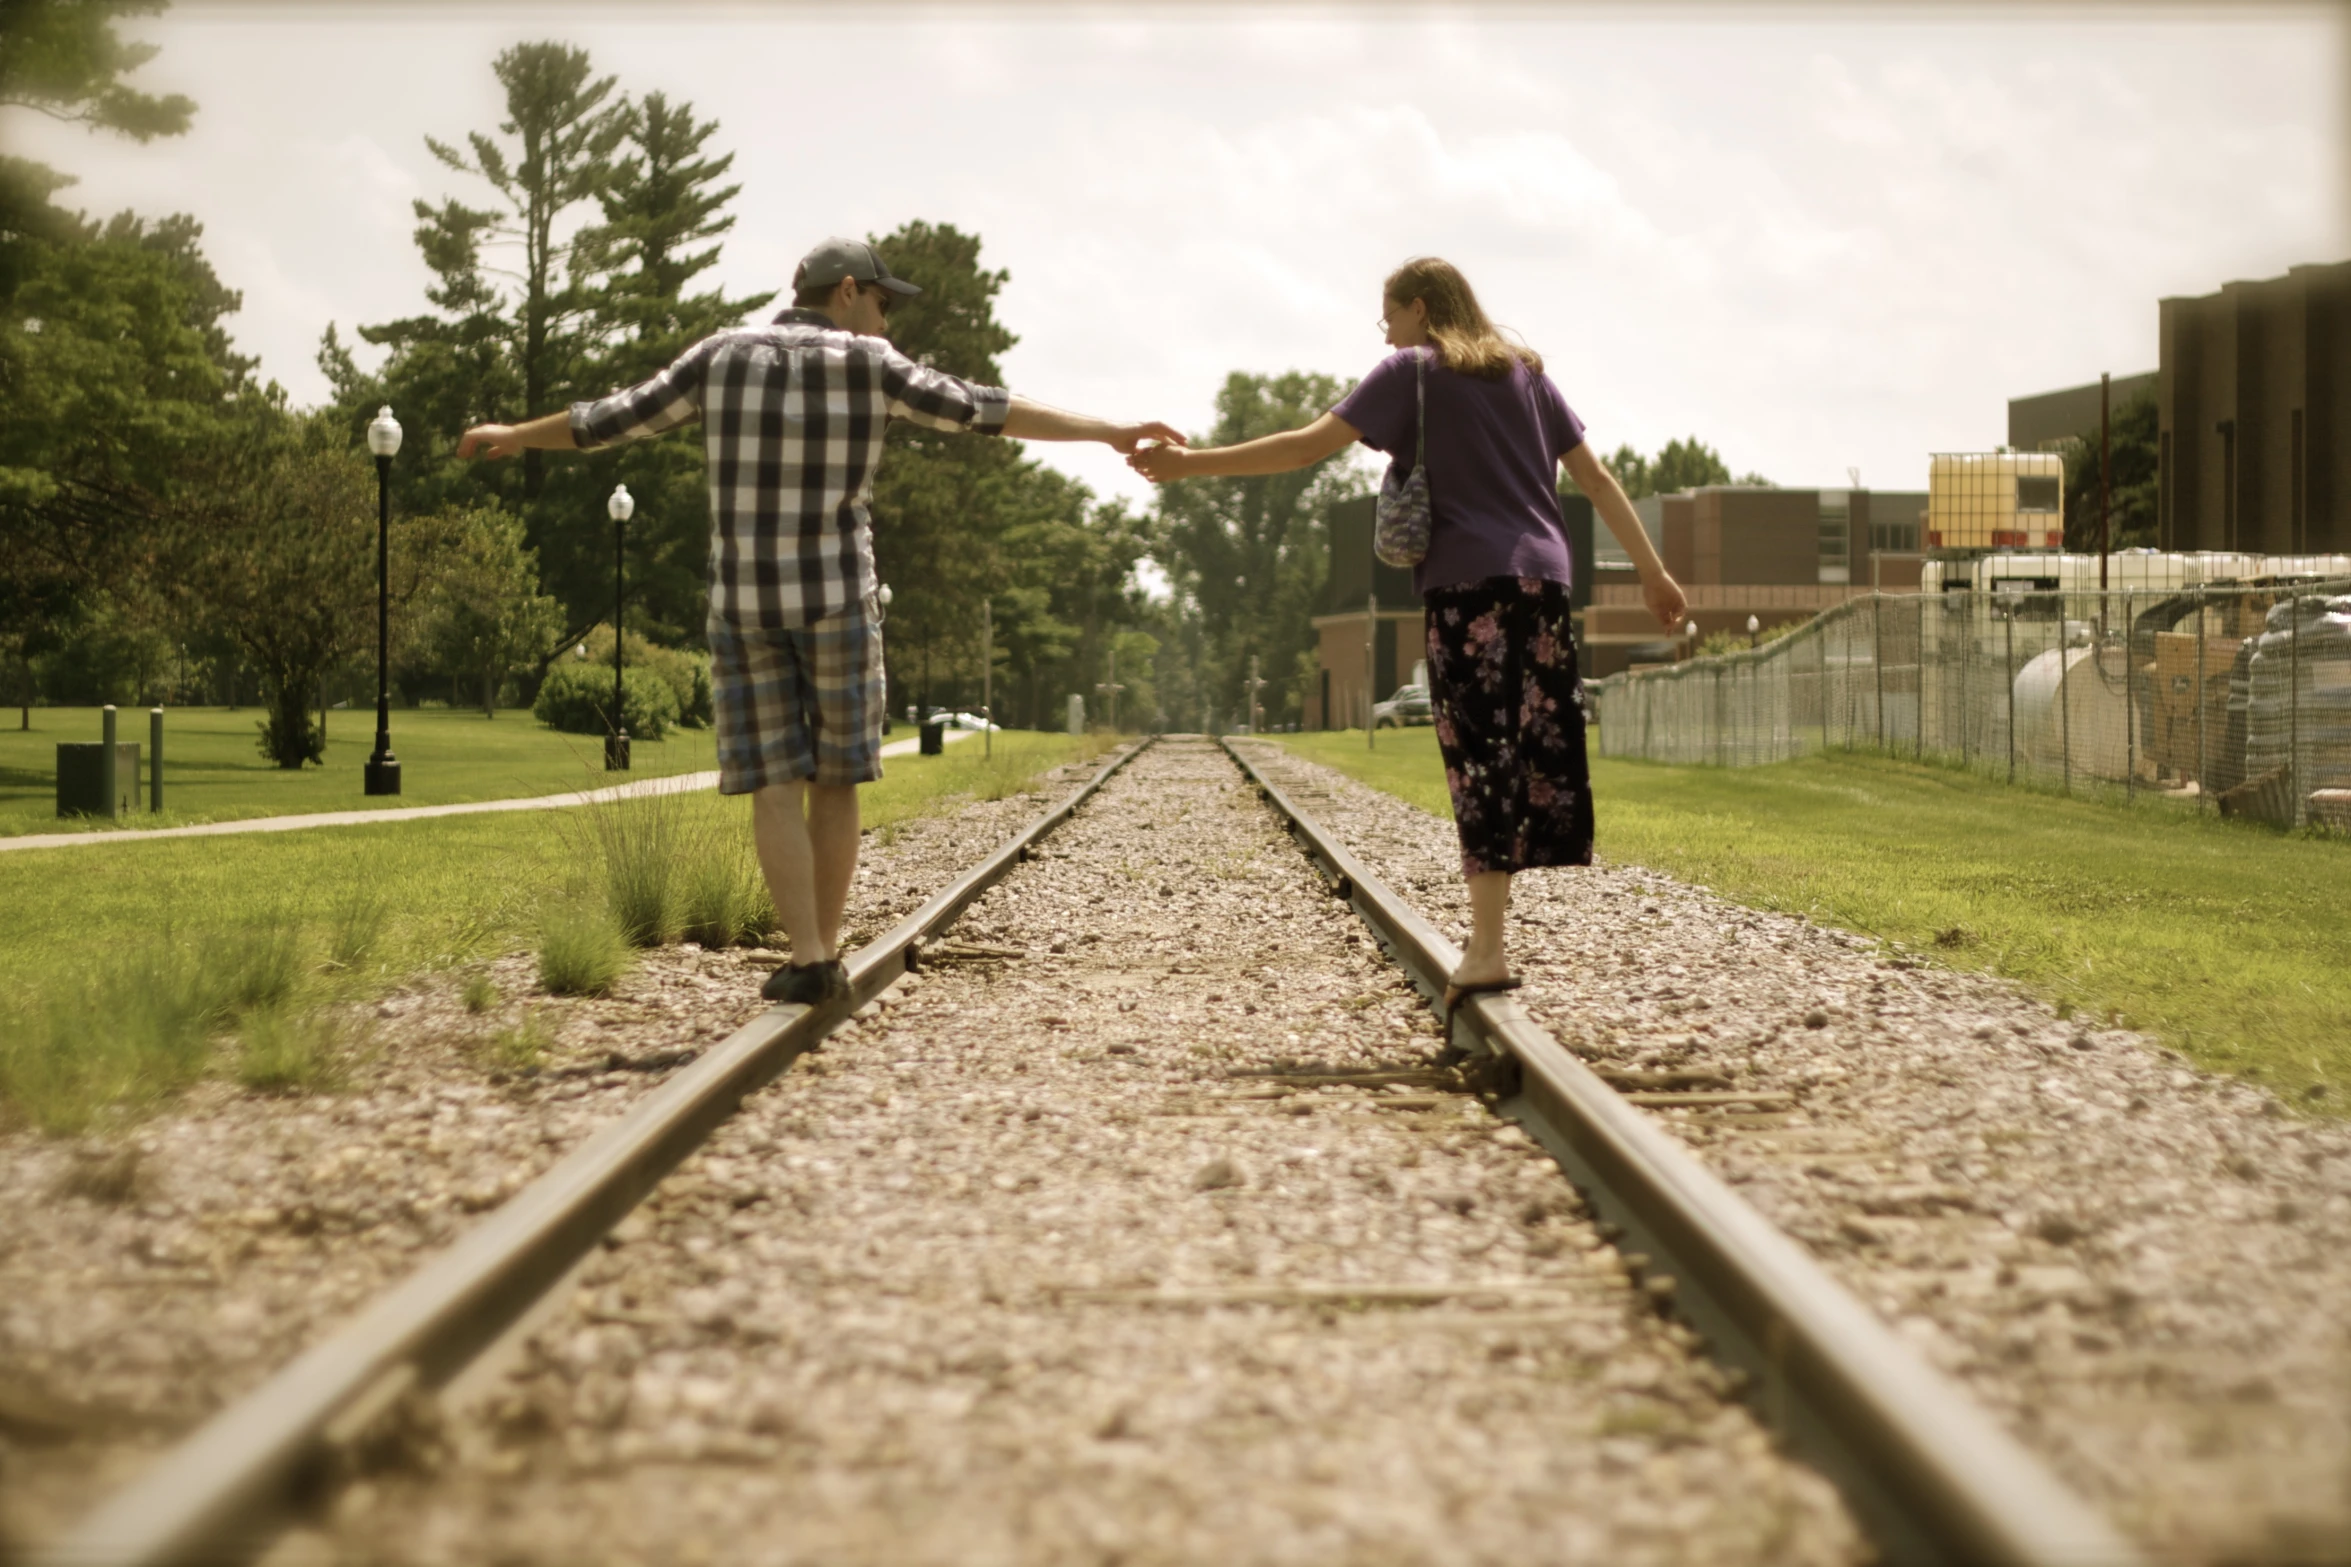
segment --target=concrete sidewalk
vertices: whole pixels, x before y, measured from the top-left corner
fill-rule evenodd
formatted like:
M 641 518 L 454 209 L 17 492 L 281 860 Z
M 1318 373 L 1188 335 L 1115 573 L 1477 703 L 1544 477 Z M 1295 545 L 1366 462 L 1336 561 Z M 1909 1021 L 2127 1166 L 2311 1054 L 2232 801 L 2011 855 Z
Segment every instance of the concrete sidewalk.
M 157 829 L 39 834 L 0 838 L 0 852 L 148 840 L 202 837 L 394 822 L 475 814 L 569 808 L 602 802 L 715 789 L 720 775 L 713 770 L 638 781 L 594 790 L 523 798 L 431 806 L 330 812 L 258 818 Z M 885 758 L 915 753 L 920 736 L 885 744 L 879 753 Z M 972 738 L 978 731 L 947 731 L 943 738 L 949 744 Z
M 513 799 L 430 806 L 330 812 L 259 818 L 156 829 L 42 834 L 0 838 L 0 852 L 146 840 L 200 837 L 393 822 L 474 814 L 567 808 L 608 801 L 715 789 L 720 774 L 712 770 L 645 780 L 588 791 Z

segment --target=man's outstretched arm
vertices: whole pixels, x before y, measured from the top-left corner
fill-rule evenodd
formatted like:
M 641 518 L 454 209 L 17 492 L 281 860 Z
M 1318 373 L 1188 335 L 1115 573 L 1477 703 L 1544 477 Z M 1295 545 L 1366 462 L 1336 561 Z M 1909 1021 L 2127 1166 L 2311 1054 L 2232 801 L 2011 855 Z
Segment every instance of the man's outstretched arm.
M 1142 440 L 1153 440 L 1176 446 L 1185 444 L 1185 436 L 1170 426 L 1158 422 L 1116 423 L 1053 408 L 1014 394 L 1000 433 L 1008 437 L 1046 441 L 1100 441 L 1125 454 L 1131 454 Z
M 478 456 L 496 458 L 515 456 L 528 449 L 553 450 L 577 450 L 569 415 L 568 411 L 548 415 L 520 424 L 486 423 L 469 428 L 462 434 L 456 454 L 461 460 Z
M 595 450 L 658 434 L 700 416 L 703 382 L 710 358 L 722 334 L 702 339 L 675 362 L 640 384 L 518 424 L 485 423 L 466 430 L 456 451 L 459 458 L 514 456 L 526 450 Z

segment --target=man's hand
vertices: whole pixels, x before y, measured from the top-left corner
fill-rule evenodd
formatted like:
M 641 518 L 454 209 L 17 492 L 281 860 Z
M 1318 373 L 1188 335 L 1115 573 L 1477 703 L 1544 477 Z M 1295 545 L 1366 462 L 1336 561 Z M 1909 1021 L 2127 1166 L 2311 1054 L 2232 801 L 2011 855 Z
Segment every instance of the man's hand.
M 485 423 L 468 429 L 461 438 L 457 450 L 459 458 L 470 458 L 478 455 L 491 458 L 511 457 L 528 450 L 577 450 L 567 409 L 548 414 L 520 424 Z
M 1183 447 L 1186 443 L 1186 437 L 1171 426 L 1153 421 L 1117 427 L 1108 444 L 1123 455 L 1132 456 L 1143 441 L 1150 440 L 1168 446 Z
M 524 449 L 519 440 L 517 427 L 508 424 L 486 423 L 469 428 L 462 435 L 455 454 L 461 459 L 470 459 L 478 455 L 489 458 L 500 458 L 518 455 Z
M 1678 583 L 1668 574 L 1662 572 L 1643 581 L 1642 588 L 1643 598 L 1646 605 L 1668 631 L 1678 633 L 1683 623 L 1687 608 L 1686 595 Z

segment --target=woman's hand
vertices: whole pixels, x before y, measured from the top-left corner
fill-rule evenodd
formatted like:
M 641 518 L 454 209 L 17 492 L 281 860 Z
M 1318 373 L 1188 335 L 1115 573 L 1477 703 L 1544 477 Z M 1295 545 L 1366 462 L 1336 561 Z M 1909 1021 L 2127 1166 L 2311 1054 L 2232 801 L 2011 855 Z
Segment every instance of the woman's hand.
M 1669 574 L 1661 569 L 1643 578 L 1642 587 L 1644 603 L 1668 631 L 1678 633 L 1683 625 L 1687 609 L 1687 600 L 1683 589 Z
M 1169 442 L 1138 446 L 1128 458 L 1129 467 L 1154 483 L 1167 483 L 1185 476 L 1194 454 L 1185 447 Z

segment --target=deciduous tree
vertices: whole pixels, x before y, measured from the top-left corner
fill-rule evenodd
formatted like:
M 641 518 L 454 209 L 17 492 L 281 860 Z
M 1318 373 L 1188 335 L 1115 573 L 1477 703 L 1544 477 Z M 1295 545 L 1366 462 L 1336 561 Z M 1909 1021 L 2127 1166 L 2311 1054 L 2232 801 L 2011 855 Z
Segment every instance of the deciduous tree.
M 1268 476 L 1192 480 L 1160 490 L 1153 555 L 1176 586 L 1180 612 L 1197 621 L 1199 636 L 1188 651 L 1197 664 L 1188 678 L 1172 682 L 1226 715 L 1239 710 L 1252 654 L 1269 684 L 1261 699 L 1269 722 L 1299 716 L 1296 682 L 1285 679 L 1315 636 L 1310 624 L 1328 574 L 1326 509 L 1333 503 L 1363 494 L 1370 483 L 1366 466 L 1343 452 L 1308 469 Z M 1294 372 L 1271 376 L 1234 372 L 1218 394 L 1216 424 L 1194 444 L 1223 446 L 1302 426 L 1332 408 L 1350 384 L 1331 376 Z M 1206 723 L 1206 712 L 1170 713 L 1185 724 Z

